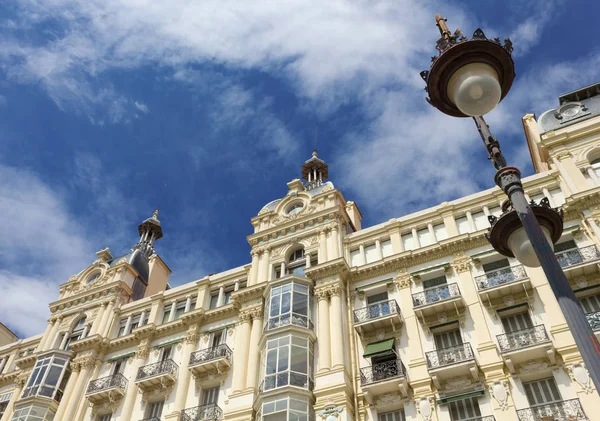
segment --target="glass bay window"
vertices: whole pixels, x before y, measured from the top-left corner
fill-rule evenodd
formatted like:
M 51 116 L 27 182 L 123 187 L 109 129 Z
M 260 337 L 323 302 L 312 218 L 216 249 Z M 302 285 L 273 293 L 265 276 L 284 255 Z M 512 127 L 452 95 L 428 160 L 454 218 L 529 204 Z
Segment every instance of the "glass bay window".
M 306 398 L 284 397 L 282 398 L 272 399 L 265 401 L 262 405 L 261 410 L 257 416 L 257 421 L 312 421 L 315 417 L 313 407 Z
M 265 391 L 281 387 L 290 386 L 298 387 L 309 390 L 312 390 L 314 384 L 313 377 L 314 366 L 313 361 L 313 344 L 308 338 L 297 335 L 285 335 L 268 340 L 265 348 L 261 356 L 261 362 L 263 377 L 262 391 Z
M 291 324 L 307 328 L 312 329 L 312 299 L 309 287 L 304 284 L 296 282 L 292 282 L 272 287 L 269 297 L 266 304 L 266 314 L 268 314 L 265 324 L 265 329 L 268 330 Z
M 44 396 L 60 402 L 65 387 L 70 374 L 70 370 L 68 365 L 69 359 L 59 355 L 49 355 L 38 360 L 34 368 L 22 395 L 23 398 L 31 396 Z

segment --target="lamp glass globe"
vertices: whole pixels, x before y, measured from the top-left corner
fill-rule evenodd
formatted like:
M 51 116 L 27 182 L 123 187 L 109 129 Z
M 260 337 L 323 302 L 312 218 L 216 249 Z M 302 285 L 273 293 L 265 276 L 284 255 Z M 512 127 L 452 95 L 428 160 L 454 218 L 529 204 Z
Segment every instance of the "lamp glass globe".
M 524 228 L 520 227 L 510 235 L 507 242 L 508 246 L 515 256 L 518 261 L 525 266 L 530 267 L 539 267 L 540 263 Z M 550 232 L 546 227 L 542 226 L 542 230 L 546 239 L 549 243 L 553 250 L 553 245 Z
M 480 116 L 486 114 L 495 108 L 501 99 L 501 87 L 498 75 L 494 68 L 487 64 L 483 63 L 470 63 L 458 69 L 450 78 L 447 89 L 448 96 L 461 112 L 469 116 Z

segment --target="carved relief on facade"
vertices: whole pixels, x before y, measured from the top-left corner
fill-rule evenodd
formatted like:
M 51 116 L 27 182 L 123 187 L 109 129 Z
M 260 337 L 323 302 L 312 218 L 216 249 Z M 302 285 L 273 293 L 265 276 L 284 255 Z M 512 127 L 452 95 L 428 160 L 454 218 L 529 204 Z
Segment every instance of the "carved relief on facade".
M 489 392 L 490 394 L 498 404 L 500 409 L 504 411 L 508 410 L 509 406 L 508 402 L 509 388 L 507 381 L 497 381 L 492 384 L 488 386 Z
M 569 365 L 567 370 L 570 377 L 572 381 L 578 384 L 581 389 L 584 393 L 589 394 L 594 393 L 595 389 L 588 372 L 586 368 L 583 363 Z

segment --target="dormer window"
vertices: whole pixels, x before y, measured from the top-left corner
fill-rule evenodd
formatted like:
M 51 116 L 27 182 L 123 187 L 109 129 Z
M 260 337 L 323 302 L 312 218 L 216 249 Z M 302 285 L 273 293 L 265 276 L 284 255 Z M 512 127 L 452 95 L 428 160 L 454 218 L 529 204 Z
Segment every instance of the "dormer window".
M 299 213 L 304 207 L 303 203 L 301 202 L 296 202 L 292 204 L 287 208 L 286 213 L 289 215 L 293 215 Z
M 88 277 L 86 281 L 87 284 L 91 284 L 98 280 L 100 278 L 101 274 L 101 272 L 100 271 L 96 271 L 89 276 Z

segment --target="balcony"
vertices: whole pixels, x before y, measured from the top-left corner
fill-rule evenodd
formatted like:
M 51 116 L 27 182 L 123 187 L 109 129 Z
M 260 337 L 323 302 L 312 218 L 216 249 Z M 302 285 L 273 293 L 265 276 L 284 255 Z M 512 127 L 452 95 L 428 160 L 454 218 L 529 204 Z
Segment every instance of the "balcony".
M 470 343 L 462 343 L 464 344 L 443 348 L 428 352 L 425 355 L 429 372 L 436 387 L 440 388 L 443 380 L 459 376 L 471 375 L 476 382 L 479 378 L 478 371 Z
M 451 283 L 442 285 L 424 290 L 424 291 L 412 294 L 414 311 L 420 318 L 432 316 L 441 312 L 451 312 L 456 311 L 458 314 L 463 307 L 464 309 L 464 303 L 457 283 Z
M 497 335 L 499 347 L 509 371 L 514 374 L 515 372 L 515 366 L 524 362 L 541 358 L 548 358 L 552 364 L 555 360 L 554 349 L 544 326 L 539 325 L 534 327 L 504 334 Z
M 572 399 L 570 400 L 562 401 L 540 405 L 533 406 L 526 409 L 518 410 L 517 413 L 520 421 L 587 421 L 588 419 L 583 410 L 579 399 Z
M 561 252 L 555 253 L 557 259 L 565 274 L 570 278 L 577 276 L 586 275 L 598 271 L 597 266 L 592 263 L 597 263 L 600 258 L 600 253 L 595 245 L 590 246 L 567 250 Z
M 168 359 L 156 363 L 147 365 L 139 368 L 136 379 L 136 383 L 143 392 L 149 392 L 161 388 L 167 388 L 172 386 L 175 382 L 177 378 L 178 368 L 177 364 L 172 359 Z
M 600 330 L 600 310 L 599 312 L 587 313 L 586 316 L 587 320 L 591 327 L 594 331 Z
M 269 318 L 268 319 L 264 326 L 263 332 L 266 332 L 270 330 L 276 329 L 280 327 L 290 325 L 294 325 L 309 329 L 314 331 L 314 327 L 313 323 L 308 316 L 300 314 L 295 313 L 291 313 Z
M 491 415 L 487 415 L 489 416 L 484 416 L 472 418 L 471 418 L 466 421 L 496 421 L 495 416 Z
M 378 330 L 390 328 L 394 331 L 401 326 L 402 321 L 399 307 L 395 299 L 372 304 L 360 309 L 354 310 L 354 327 L 359 334 L 368 333 Z
M 405 367 L 400 359 L 396 359 L 368 367 L 362 368 L 360 371 L 361 387 L 367 395 L 367 400 L 378 395 L 400 391 L 403 396 L 407 397 L 408 386 Z
M 139 421 L 161 421 L 159 417 L 149 417 L 151 418 L 146 418 Z
M 181 414 L 181 421 L 190 421 L 213 420 L 220 420 L 223 416 L 223 412 L 221 408 L 213 403 L 209 404 L 200 406 L 184 409 Z
M 113 402 L 123 397 L 126 391 L 128 382 L 126 378 L 122 374 L 118 373 L 118 374 L 97 379 L 90 382 L 87 389 L 86 394 L 87 399 L 94 405 L 109 402 Z
M 195 376 L 200 377 L 212 374 L 220 374 L 226 372 L 230 369 L 232 361 L 232 350 L 225 344 L 217 345 L 219 346 L 197 351 L 191 354 L 189 362 L 189 368 Z
M 312 391 L 314 388 L 314 381 L 306 374 L 290 371 L 284 371 L 278 373 L 266 376 L 259 386 L 259 392 L 265 392 L 276 388 L 288 386 L 293 386 Z
M 530 291 L 532 287 L 530 280 L 525 270 L 524 266 L 520 265 L 519 266 L 507 267 L 488 272 L 483 275 L 475 277 L 475 280 L 481 300 L 491 305 L 492 300 L 520 293 L 524 291 Z

